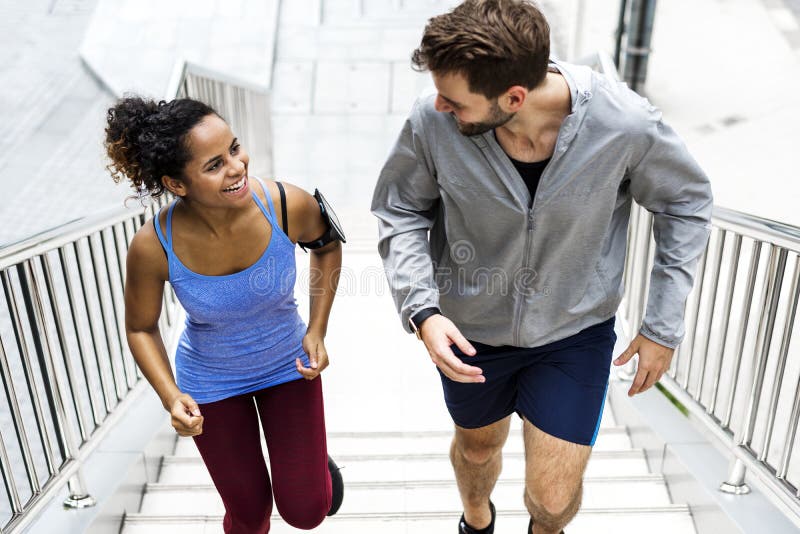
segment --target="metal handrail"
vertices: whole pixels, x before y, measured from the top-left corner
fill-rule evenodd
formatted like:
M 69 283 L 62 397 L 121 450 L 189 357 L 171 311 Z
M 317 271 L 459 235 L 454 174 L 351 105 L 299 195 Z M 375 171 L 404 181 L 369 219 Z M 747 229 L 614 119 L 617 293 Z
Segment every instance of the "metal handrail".
M 94 505 L 79 470 L 82 463 L 118 419 L 123 417 L 132 399 L 147 386 L 127 346 L 124 319 L 125 258 L 134 233 L 168 201 L 164 195 L 134 209 L 118 208 L 63 224 L 20 241 L 0 247 L 0 285 L 3 291 L 0 303 L 0 369 L 8 412 L 4 414 L 0 403 L 0 417 L 5 415 L 11 424 L 0 433 L 0 468 L 11 516 L 1 529 L 3 533 L 22 532 L 54 493 L 66 483 L 70 493 L 64 505 L 77 508 Z M 269 174 L 271 167 L 269 96 L 266 89 L 178 61 L 167 98 L 190 97 L 205 101 L 224 116 L 245 146 L 250 145 L 252 159 L 262 165 L 254 171 Z M 178 329 L 178 302 L 169 284 L 165 289 L 159 328 L 166 339 Z
M 123 293 L 125 255 L 134 234 L 165 200 L 161 199 L 146 208 L 122 209 L 72 222 L 29 239 L 0 249 L 0 278 L 4 299 L 0 315 L 0 367 L 7 406 L 14 432 L 3 432 L 0 436 L 0 465 L 11 514 L 2 532 L 15 532 L 24 528 L 31 515 L 49 496 L 66 482 L 69 490 L 67 506 L 86 507 L 95 503 L 87 490 L 80 471 L 80 461 L 96 446 L 127 397 L 136 389 L 142 376 L 136 367 L 125 341 Z M 174 327 L 175 295 L 168 289 L 164 297 L 165 313 L 159 326 L 165 334 Z
M 18 263 L 29 257 L 39 255 L 45 252 L 62 246 L 73 241 L 79 236 L 89 235 L 102 229 L 125 221 L 141 213 L 146 208 L 143 206 L 132 209 L 117 207 L 101 211 L 96 214 L 68 221 L 52 228 L 37 233 L 20 240 L 0 246 L 0 271 Z
M 724 209 L 715 208 L 712 220 L 712 235 L 699 266 L 695 286 L 688 298 L 686 313 L 686 336 L 676 352 L 671 367 L 659 382 L 732 454 L 730 473 L 719 489 L 732 494 L 748 494 L 745 476 L 749 470 L 772 498 L 800 517 L 800 473 L 791 469 L 800 418 L 800 384 L 794 371 L 792 380 L 787 380 L 790 362 L 800 357 L 792 343 L 800 286 L 800 228 Z M 642 319 L 643 301 L 653 260 L 652 215 L 636 205 L 629 237 L 629 255 L 634 256 L 624 277 L 628 291 L 620 310 L 629 334 L 634 334 Z M 779 408 L 786 416 L 779 419 Z M 786 425 L 776 425 L 781 419 Z
M 748 471 L 770 499 L 800 517 L 800 470 L 793 461 L 800 462 L 800 456 L 794 454 L 800 419 L 800 373 L 789 364 L 800 357 L 792 343 L 800 290 L 800 228 L 716 206 L 712 216 L 712 235 L 699 263 L 695 285 L 687 300 L 685 336 L 660 384 L 688 409 L 693 418 L 704 426 L 730 454 L 732 459 L 727 479 L 720 486 L 721 491 L 741 495 L 750 492 L 744 478 Z M 624 280 L 626 293 L 619 311 L 627 335 L 635 335 L 642 320 L 653 262 L 652 214 L 634 203 L 631 213 Z M 606 58 L 598 56 L 585 61 L 615 79 L 617 73 Z

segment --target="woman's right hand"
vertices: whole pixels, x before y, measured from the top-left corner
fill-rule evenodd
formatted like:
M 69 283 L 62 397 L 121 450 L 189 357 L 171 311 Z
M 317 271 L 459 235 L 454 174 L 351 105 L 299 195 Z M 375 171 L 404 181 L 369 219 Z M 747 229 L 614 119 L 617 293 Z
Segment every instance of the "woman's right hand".
M 170 409 L 171 419 L 171 424 L 180 436 L 196 436 L 202 434 L 203 417 L 196 402 L 187 394 L 181 393 L 173 399 Z

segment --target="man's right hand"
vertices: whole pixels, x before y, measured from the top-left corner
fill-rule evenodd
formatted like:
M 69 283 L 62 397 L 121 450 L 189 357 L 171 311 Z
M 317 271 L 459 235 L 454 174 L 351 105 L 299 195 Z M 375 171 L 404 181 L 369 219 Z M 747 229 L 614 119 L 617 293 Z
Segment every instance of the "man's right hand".
M 187 394 L 181 393 L 174 398 L 170 407 L 171 421 L 172 425 L 180 436 L 196 436 L 202 434 L 203 418 L 196 402 Z
M 477 353 L 474 348 L 460 332 L 453 322 L 442 315 L 437 314 L 425 319 L 420 328 L 420 334 L 434 364 L 451 380 L 464 383 L 484 383 L 485 379 L 480 368 L 463 363 L 453 352 L 450 347 L 453 343 L 465 354 L 472 357 Z

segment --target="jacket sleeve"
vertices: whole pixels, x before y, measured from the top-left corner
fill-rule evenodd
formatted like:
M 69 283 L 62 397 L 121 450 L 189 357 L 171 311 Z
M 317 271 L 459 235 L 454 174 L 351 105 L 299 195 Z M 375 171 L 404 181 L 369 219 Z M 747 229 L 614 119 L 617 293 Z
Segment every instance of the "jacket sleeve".
M 404 328 L 409 331 L 408 319 L 419 310 L 433 306 L 438 307 L 439 297 L 430 250 L 428 235 L 435 219 L 439 201 L 439 191 L 428 146 L 422 135 L 422 123 L 420 115 L 420 104 L 417 103 L 405 124 L 380 174 L 374 191 L 371 208 L 379 223 L 379 236 L 378 249 L 383 261 L 388 283 Z
M 660 344 L 674 348 L 679 344 L 685 334 L 684 317 L 686 300 L 693 285 L 698 259 L 705 249 L 710 234 L 713 200 L 709 180 L 675 132 L 661 120 L 661 113 L 647 103 L 647 118 L 644 135 L 648 138 L 649 145 L 638 163 L 629 169 L 630 189 L 633 198 L 653 215 L 653 235 L 656 247 L 646 309 L 640 331 L 642 335 Z

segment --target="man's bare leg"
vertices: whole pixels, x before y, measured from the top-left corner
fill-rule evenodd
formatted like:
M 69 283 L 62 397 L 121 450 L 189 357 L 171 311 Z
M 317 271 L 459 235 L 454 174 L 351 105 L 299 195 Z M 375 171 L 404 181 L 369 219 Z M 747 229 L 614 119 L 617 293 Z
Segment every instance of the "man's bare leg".
M 502 468 L 502 448 L 508 435 L 511 415 L 499 421 L 479 429 L 467 429 L 457 426 L 450 452 L 450 456 L 464 509 L 464 517 L 468 525 L 477 529 L 482 529 L 488 526 L 491 521 L 491 514 L 488 504 L 490 496 Z
M 534 522 L 533 534 L 559 534 L 576 514 L 581 504 L 583 475 L 592 449 L 588 446 L 572 443 L 546 434 L 525 419 L 524 424 L 524 434 L 526 458 L 526 485 L 524 499 L 527 508 Z

